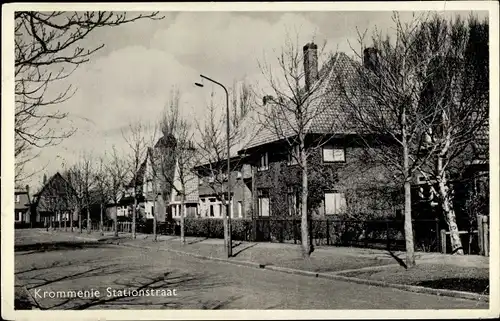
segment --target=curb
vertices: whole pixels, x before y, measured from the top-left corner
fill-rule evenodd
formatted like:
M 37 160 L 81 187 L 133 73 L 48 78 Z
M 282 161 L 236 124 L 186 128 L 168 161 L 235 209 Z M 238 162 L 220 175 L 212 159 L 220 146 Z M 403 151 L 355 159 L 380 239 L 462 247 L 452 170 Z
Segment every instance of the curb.
M 31 310 L 41 310 L 39 305 L 31 293 L 26 287 L 26 286 L 22 284 L 19 279 L 15 275 L 15 283 L 17 283 L 19 288 L 21 292 L 23 292 L 25 297 L 27 298 L 31 305 Z
M 330 274 L 319 272 L 315 272 L 269 265 L 267 265 L 246 261 L 239 261 L 228 259 L 212 257 L 183 251 L 165 248 L 159 248 L 156 250 L 171 252 L 207 260 L 216 261 L 241 266 L 245 266 L 254 268 L 265 269 L 278 272 L 327 279 L 382 287 L 393 288 L 410 292 L 428 294 L 473 300 L 484 302 L 489 302 L 489 295 L 478 294 L 470 292 L 452 290 L 438 289 L 412 285 L 388 283 L 383 281 L 363 279 L 352 277 L 343 276 L 339 273 L 345 273 L 345 270 Z M 145 249 L 143 248 L 153 249 L 155 248 L 130 244 L 122 244 L 118 243 L 110 243 L 120 246 Z

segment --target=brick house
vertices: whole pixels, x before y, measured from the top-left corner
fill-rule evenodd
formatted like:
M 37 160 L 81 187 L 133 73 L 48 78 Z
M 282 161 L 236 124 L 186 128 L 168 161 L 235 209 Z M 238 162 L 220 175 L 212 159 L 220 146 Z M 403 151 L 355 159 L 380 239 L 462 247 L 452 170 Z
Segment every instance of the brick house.
M 313 217 L 322 217 L 326 215 L 342 215 L 351 207 L 355 212 L 368 211 L 377 216 L 394 216 L 398 208 L 397 195 L 397 188 L 393 183 L 390 174 L 383 165 L 367 161 L 365 144 L 359 138 L 358 132 L 349 123 L 342 107 L 343 99 L 337 87 L 337 78 L 348 73 L 353 61 L 343 53 L 339 53 L 332 57 L 318 71 L 317 54 L 317 45 L 307 44 L 304 48 L 305 91 L 321 77 L 325 77 L 317 91 L 325 94 L 310 104 L 319 104 L 324 112 L 312 119 L 306 129 L 305 147 L 309 156 L 308 160 L 309 194 L 308 206 Z M 301 171 L 292 153 L 296 152 L 296 146 L 291 147 L 288 141 L 293 140 L 293 130 L 288 130 L 289 134 L 277 136 L 274 132 L 266 128 L 259 127 L 257 135 L 238 153 L 245 156 L 245 161 L 251 172 L 251 178 L 248 184 L 251 190 L 253 208 L 256 216 L 263 217 L 291 217 L 299 215 L 301 180 Z M 272 104 L 267 105 L 265 101 L 266 108 L 273 108 Z M 321 138 L 322 144 L 315 143 Z M 288 131 L 284 126 L 283 134 Z
M 154 213 L 158 222 L 163 222 L 180 216 L 181 210 L 181 198 L 178 192 L 180 190 L 179 173 L 179 168 L 175 154 L 176 140 L 173 135 L 167 135 L 160 138 L 153 148 L 148 148 L 146 156 L 144 160 L 141 164 L 137 176 L 137 183 L 132 180 L 126 185 L 114 211 L 107 211 L 111 213 L 115 211 L 119 220 L 130 220 L 131 218 L 135 192 L 134 183 L 136 183 L 139 191 L 138 200 L 138 218 L 145 220 L 153 220 Z M 193 217 L 197 216 L 198 210 L 198 177 L 193 173 L 186 174 L 186 198 L 185 203 L 188 215 Z M 152 160 L 164 162 L 162 166 Z M 156 180 L 156 189 L 154 185 Z M 156 167 L 152 168 L 155 163 Z
M 225 160 L 220 164 L 214 163 L 198 165 L 195 169 L 199 178 L 198 188 L 199 200 L 197 217 L 206 218 L 222 218 L 224 214 L 222 197 L 227 198 L 224 193 L 227 189 L 228 180 L 226 171 L 227 167 Z M 251 168 L 246 162 L 245 157 L 238 155 L 233 155 L 230 160 L 231 162 L 231 173 L 230 177 L 231 189 L 231 199 L 230 214 L 232 218 L 247 218 L 251 217 L 252 204 L 251 177 Z M 215 171 L 211 169 L 218 169 Z
M 164 221 L 166 216 L 167 206 L 164 199 L 168 199 L 169 195 L 165 195 L 165 188 L 164 184 L 158 183 L 156 191 L 158 193 L 155 200 L 153 184 L 154 180 L 153 178 L 152 161 L 153 154 L 162 152 L 169 155 L 168 150 L 168 140 L 162 137 L 153 148 L 148 148 L 145 159 L 141 164 L 138 171 L 136 182 L 132 179 L 126 184 L 116 207 L 116 213 L 118 220 L 131 220 L 135 194 L 136 190 L 140 193 L 137 196 L 137 206 L 136 219 L 141 220 L 152 220 L 155 212 L 158 221 Z M 112 214 L 115 210 L 110 211 Z

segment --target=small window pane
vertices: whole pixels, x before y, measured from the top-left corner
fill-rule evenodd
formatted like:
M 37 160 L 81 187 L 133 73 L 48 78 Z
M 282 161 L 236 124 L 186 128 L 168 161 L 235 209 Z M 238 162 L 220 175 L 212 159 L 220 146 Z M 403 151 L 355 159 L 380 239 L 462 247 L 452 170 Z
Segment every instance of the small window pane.
M 323 160 L 326 162 L 341 162 L 345 161 L 345 152 L 343 148 L 334 148 L 330 146 L 325 146 L 323 149 Z
M 344 210 L 346 206 L 346 202 L 344 193 L 325 193 L 325 214 L 328 215 L 340 214 Z

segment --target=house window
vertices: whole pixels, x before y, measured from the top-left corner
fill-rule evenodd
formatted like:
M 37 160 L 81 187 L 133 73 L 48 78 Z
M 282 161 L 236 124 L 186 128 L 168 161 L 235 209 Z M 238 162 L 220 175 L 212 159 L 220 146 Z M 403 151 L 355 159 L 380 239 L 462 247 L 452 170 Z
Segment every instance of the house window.
M 238 217 L 241 218 L 242 218 L 242 201 L 238 201 Z
M 333 215 L 342 213 L 346 206 L 345 194 L 344 193 L 334 192 L 327 192 L 329 193 L 325 193 L 325 200 L 324 198 L 325 206 L 325 215 Z
M 21 221 L 22 219 L 22 212 L 18 212 L 18 214 L 17 212 L 15 216 L 16 220 L 17 221 Z
M 269 198 L 269 191 L 266 189 L 260 189 L 258 192 L 258 204 L 259 216 L 269 216 L 270 214 L 270 208 L 269 203 L 270 205 Z
M 18 203 L 20 202 L 20 195 L 15 195 L 15 202 Z
M 288 188 L 287 195 L 288 209 L 288 213 L 291 217 L 297 214 L 298 206 L 298 189 L 293 186 L 289 186 Z
M 323 149 L 323 161 L 326 162 L 345 162 L 345 149 L 331 146 L 324 146 Z
M 292 165 L 296 165 L 298 163 L 297 160 L 299 158 L 300 154 L 300 146 L 298 145 L 294 145 L 290 150 L 288 154 L 287 164 L 290 166 Z
M 262 154 L 259 161 L 258 171 L 264 171 L 269 169 L 268 154 L 267 152 L 266 152 Z

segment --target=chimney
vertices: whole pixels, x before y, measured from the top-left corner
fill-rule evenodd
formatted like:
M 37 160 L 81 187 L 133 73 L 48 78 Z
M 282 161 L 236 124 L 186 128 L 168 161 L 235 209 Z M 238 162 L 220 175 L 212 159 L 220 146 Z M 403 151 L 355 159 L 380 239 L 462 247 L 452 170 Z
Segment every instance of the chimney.
M 376 48 L 373 47 L 369 47 L 364 49 L 363 62 L 364 67 L 369 69 L 373 71 L 375 71 L 378 64 L 378 52 Z
M 317 45 L 312 42 L 307 44 L 303 47 L 304 63 L 305 82 L 306 88 L 309 91 L 314 83 L 314 82 L 318 80 L 318 62 Z

